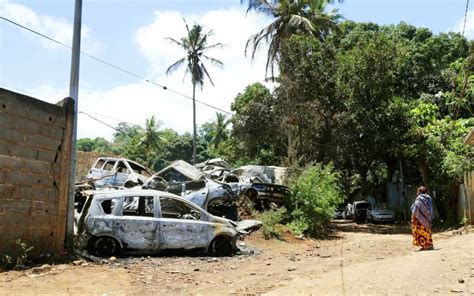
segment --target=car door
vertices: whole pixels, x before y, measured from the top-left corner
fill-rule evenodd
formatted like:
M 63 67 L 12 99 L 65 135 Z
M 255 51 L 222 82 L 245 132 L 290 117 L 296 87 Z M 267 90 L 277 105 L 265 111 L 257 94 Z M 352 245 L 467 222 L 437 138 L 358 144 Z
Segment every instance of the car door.
M 161 196 L 159 200 L 160 202 L 160 212 L 161 216 L 160 221 L 160 233 L 162 248 L 165 249 L 183 249 L 204 248 L 206 247 L 213 232 L 213 225 L 205 220 L 205 212 L 203 212 L 198 208 L 193 206 L 189 203 L 173 198 L 165 196 Z
M 123 186 L 127 180 L 129 175 L 129 171 L 126 165 L 122 160 L 116 162 L 114 167 L 111 172 L 113 174 L 110 178 L 107 183 L 112 186 Z
M 114 233 L 123 243 L 128 249 L 146 251 L 157 251 L 160 245 L 159 228 L 160 227 L 157 216 L 157 199 L 153 196 L 127 196 L 122 199 L 122 204 L 120 205 L 120 209 L 114 222 Z

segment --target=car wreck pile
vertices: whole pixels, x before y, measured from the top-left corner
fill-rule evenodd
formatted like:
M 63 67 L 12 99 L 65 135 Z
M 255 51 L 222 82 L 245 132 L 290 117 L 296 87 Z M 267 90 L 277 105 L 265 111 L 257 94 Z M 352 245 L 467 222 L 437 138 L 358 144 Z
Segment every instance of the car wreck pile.
M 193 166 L 180 159 L 157 173 L 131 160 L 104 157 L 96 160 L 85 181 L 76 184 L 76 233 L 79 247 L 87 249 L 95 255 L 108 256 L 122 252 L 133 253 L 154 253 L 166 250 L 197 249 L 216 255 L 230 253 L 236 250 L 236 239 L 239 234 L 244 234 L 247 229 L 260 226 L 260 221 L 238 221 L 238 201 L 245 196 L 250 199 L 258 210 L 282 205 L 289 190 L 283 183 L 287 173 L 284 167 L 245 166 L 234 170 L 223 159 L 215 159 Z

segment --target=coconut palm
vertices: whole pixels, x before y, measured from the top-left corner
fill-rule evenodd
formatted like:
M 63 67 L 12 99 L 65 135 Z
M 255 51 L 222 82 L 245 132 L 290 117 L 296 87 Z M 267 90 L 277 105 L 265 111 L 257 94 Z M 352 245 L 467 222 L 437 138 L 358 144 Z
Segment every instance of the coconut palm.
M 187 35 L 181 38 L 179 41 L 169 37 L 167 38 L 170 42 L 179 46 L 185 51 L 186 55 L 177 61 L 168 68 L 166 72 L 168 75 L 184 64 L 186 64 L 186 68 L 185 75 L 190 73 L 193 89 L 193 93 L 192 97 L 193 101 L 193 156 L 192 161 L 194 165 L 196 162 L 196 139 L 197 135 L 196 130 L 196 106 L 195 102 L 196 90 L 196 86 L 199 86 L 203 90 L 204 82 L 206 76 L 214 87 L 214 84 L 203 61 L 208 61 L 213 64 L 219 66 L 223 66 L 222 62 L 205 54 L 209 49 L 223 47 L 223 43 L 217 43 L 212 45 L 208 45 L 208 37 L 212 35 L 212 30 L 204 33 L 202 25 L 194 24 L 191 30 L 185 20 Z
M 223 113 L 216 112 L 216 118 L 214 122 L 212 124 L 212 129 L 209 133 L 212 138 L 210 143 L 214 145 L 214 149 L 217 149 L 222 142 L 228 139 L 228 129 L 227 129 L 230 122 L 231 121 L 227 120 L 226 115 L 222 114 Z
M 341 17 L 334 8 L 331 12 L 324 12 L 327 5 L 334 2 L 334 0 L 248 0 L 248 7 L 247 12 L 252 11 L 274 17 L 275 19 L 272 23 L 248 39 L 245 50 L 246 55 L 251 48 L 251 58 L 254 59 L 257 50 L 263 42 L 268 44 L 267 60 L 266 67 L 266 76 L 269 72 L 273 78 L 275 64 L 279 59 L 280 52 L 283 42 L 296 33 L 312 36 L 322 40 L 332 31 L 337 30 L 337 22 Z M 342 0 L 337 1 L 342 3 Z M 241 3 L 245 1 L 241 0 Z

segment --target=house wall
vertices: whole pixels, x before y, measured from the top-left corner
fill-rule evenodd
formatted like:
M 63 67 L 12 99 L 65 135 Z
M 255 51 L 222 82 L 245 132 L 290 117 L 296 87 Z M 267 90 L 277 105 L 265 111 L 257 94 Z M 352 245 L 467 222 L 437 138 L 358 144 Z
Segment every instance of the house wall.
M 474 224 L 474 171 L 466 172 L 464 176 L 464 183 L 460 185 L 459 189 L 458 210 L 457 208 L 458 218 L 460 221 L 464 218 L 467 218 L 470 224 Z
M 32 255 L 37 256 L 44 254 L 58 254 L 63 250 L 65 237 L 66 225 L 67 201 L 69 182 L 70 143 L 74 107 L 72 99 L 66 99 L 55 105 L 0 88 L 0 245 L 0 257 L 6 254 L 10 255 L 19 252 L 19 246 L 14 242 L 19 238 L 33 248 Z

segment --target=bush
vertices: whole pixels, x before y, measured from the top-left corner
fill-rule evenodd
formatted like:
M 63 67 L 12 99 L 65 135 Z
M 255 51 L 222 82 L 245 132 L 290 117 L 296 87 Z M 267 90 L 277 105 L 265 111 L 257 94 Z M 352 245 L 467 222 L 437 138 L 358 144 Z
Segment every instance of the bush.
M 262 222 L 262 229 L 263 235 L 265 239 L 277 238 L 280 239 L 282 234 L 277 225 L 285 218 L 286 212 L 286 208 L 281 208 L 277 210 L 270 210 L 262 213 L 258 215 L 258 219 Z
M 316 164 L 306 169 L 299 177 L 293 186 L 291 194 L 287 200 L 287 208 L 289 212 L 289 218 L 290 222 L 287 225 L 294 234 L 298 234 L 307 233 L 315 235 L 321 234 L 330 221 L 334 214 L 337 204 L 342 201 L 342 194 L 338 184 L 338 175 L 331 164 L 324 166 L 320 164 Z
M 28 246 L 26 242 L 20 240 L 22 239 L 17 239 L 16 242 L 17 249 L 15 255 L 11 255 L 5 254 L 1 257 L 0 264 L 0 270 L 20 269 L 25 267 L 25 266 L 29 261 L 29 254 L 33 250 L 33 246 Z

